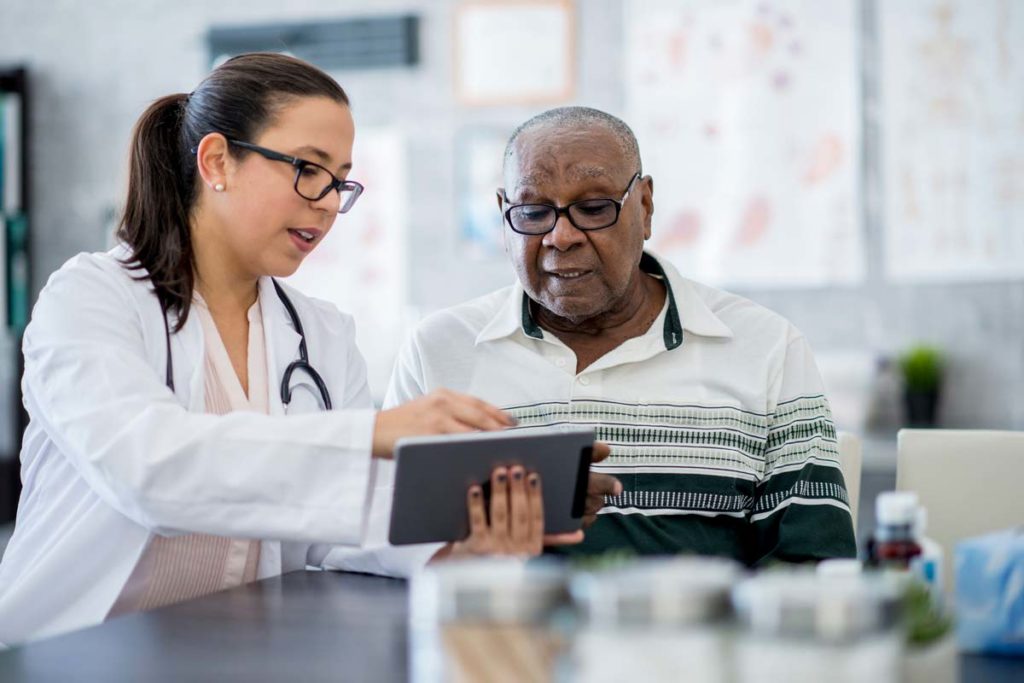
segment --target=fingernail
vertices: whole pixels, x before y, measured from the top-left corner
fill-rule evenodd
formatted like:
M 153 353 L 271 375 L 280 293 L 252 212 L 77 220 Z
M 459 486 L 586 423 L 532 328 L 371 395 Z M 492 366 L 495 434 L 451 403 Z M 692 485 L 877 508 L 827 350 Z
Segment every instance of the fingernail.
M 535 488 L 539 485 L 539 481 L 538 476 L 534 475 L 530 477 L 529 482 L 531 488 Z
M 518 482 L 522 480 L 523 476 L 523 471 L 518 469 L 513 472 L 513 479 Z
M 507 421 L 512 425 L 518 425 L 519 421 L 516 417 L 512 416 L 513 415 L 506 414 Z
M 505 471 L 501 471 L 496 474 L 496 480 L 499 484 L 503 484 L 506 482 L 507 478 Z
M 481 491 L 479 488 L 475 487 L 471 489 L 470 493 L 471 497 L 475 499 L 479 499 L 481 496 Z

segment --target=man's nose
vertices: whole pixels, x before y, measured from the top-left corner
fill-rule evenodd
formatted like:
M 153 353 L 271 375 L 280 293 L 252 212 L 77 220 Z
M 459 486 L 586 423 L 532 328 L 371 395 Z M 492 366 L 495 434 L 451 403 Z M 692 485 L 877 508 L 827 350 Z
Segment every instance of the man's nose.
M 575 227 L 569 219 L 568 214 L 564 213 L 558 216 L 553 230 L 545 234 L 543 241 L 544 246 L 548 246 L 557 249 L 561 251 L 565 251 L 580 243 L 584 242 L 586 238 L 582 231 Z

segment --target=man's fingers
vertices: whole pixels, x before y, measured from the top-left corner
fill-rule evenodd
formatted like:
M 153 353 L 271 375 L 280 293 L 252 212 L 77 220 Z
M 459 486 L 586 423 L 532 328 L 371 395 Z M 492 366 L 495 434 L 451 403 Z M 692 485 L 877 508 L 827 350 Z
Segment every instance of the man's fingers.
M 609 445 L 600 441 L 595 441 L 593 447 L 591 459 L 591 463 L 597 463 L 603 461 L 610 455 L 611 449 Z
M 589 475 L 587 492 L 588 496 L 612 496 L 622 494 L 622 484 L 618 479 L 610 475 L 598 473 L 592 471 Z
M 588 496 L 585 503 L 584 515 L 589 516 L 596 515 L 604 505 L 604 498 L 603 497 Z
M 622 493 L 622 484 L 613 476 L 591 472 L 588 481 L 588 490 L 585 505 L 582 525 L 584 529 L 588 528 L 595 522 L 598 513 L 604 505 L 606 497 L 618 495 Z
M 603 506 L 601 503 L 593 506 L 588 505 L 582 518 L 581 527 L 585 530 L 590 528 L 596 521 L 600 510 Z

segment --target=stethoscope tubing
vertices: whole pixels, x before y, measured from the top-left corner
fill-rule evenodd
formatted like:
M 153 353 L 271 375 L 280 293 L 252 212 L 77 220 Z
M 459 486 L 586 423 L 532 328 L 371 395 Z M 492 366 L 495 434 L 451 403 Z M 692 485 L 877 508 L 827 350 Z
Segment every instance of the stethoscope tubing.
M 284 306 L 295 330 L 300 335 L 299 352 L 299 359 L 289 364 L 283 373 L 280 390 L 282 404 L 286 407 L 291 403 L 291 391 L 290 382 L 292 374 L 297 370 L 301 370 L 307 374 L 319 391 L 325 410 L 332 410 L 332 403 L 329 391 L 322 377 L 309 362 L 306 340 L 301 320 L 292 302 L 276 279 L 270 278 L 279 299 Z M 165 310 L 162 316 L 165 328 L 166 350 L 166 373 L 165 382 L 167 386 L 173 393 L 175 389 L 173 377 L 173 364 L 171 346 L 171 335 Z

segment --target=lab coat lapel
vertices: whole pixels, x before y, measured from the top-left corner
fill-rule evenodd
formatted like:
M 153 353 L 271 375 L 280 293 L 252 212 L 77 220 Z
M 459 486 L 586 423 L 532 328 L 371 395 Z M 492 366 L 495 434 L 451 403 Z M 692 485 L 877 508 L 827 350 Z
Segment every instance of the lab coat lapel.
M 264 336 L 268 368 L 268 406 L 270 415 L 284 415 L 284 408 L 280 395 L 280 384 L 284 371 L 291 362 L 298 358 L 301 337 L 294 328 L 292 322 L 269 277 L 262 277 L 259 281 L 259 299 L 264 325 Z M 276 575 L 282 573 L 282 546 L 280 541 L 261 541 L 259 563 L 257 571 L 258 579 Z

